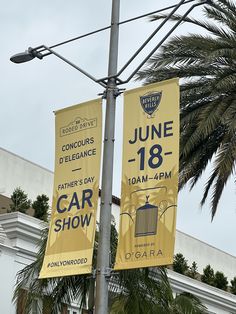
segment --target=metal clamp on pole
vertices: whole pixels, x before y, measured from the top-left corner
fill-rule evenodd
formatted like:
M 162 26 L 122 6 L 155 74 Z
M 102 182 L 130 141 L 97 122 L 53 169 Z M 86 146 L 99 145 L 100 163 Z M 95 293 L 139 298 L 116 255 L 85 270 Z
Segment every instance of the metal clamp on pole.
M 108 268 L 97 269 L 96 271 L 96 275 L 102 275 L 106 277 L 106 279 L 110 279 L 112 270 L 112 268 L 106 267 Z
M 41 60 L 43 59 L 43 54 L 34 49 L 30 47 L 28 49 L 29 54 L 31 54 L 35 57 Z

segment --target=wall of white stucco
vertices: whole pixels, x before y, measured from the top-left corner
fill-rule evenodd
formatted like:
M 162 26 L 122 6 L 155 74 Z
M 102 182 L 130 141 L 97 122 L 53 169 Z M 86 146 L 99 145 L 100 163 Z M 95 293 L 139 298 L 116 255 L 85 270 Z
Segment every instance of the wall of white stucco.
M 21 187 L 28 195 L 31 200 L 35 200 L 37 196 L 41 194 L 46 194 L 52 200 L 53 180 L 53 172 L 50 171 L 33 163 L 18 156 L 1 148 L 0 149 L 0 194 L 5 196 L 10 197 L 13 191 L 17 187 Z
M 15 313 L 15 309 L 12 303 L 13 289 L 13 288 L 15 284 L 15 262 L 16 250 L 14 249 L 5 247 L 0 244 L 0 282 L 1 282 L 0 287 L 0 313 L 16 314 Z
M 202 273 L 203 267 L 204 269 L 209 263 L 214 270 L 215 271 L 219 271 L 223 272 L 228 279 L 228 281 L 232 279 L 236 276 L 236 257 L 235 257 L 201 241 L 178 230 L 176 235 L 175 252 L 178 253 L 182 253 L 187 260 L 190 266 L 194 260 L 197 264 L 199 273 Z

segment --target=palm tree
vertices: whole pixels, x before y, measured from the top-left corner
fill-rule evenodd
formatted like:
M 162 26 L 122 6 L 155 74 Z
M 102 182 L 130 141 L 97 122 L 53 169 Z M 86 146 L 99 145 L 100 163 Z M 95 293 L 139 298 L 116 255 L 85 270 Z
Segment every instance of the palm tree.
M 142 269 L 126 270 L 112 274 L 109 287 L 109 305 L 111 314 L 127 313 L 144 314 L 152 313 L 199 314 L 203 314 L 207 313 L 205 308 L 198 299 L 189 294 L 182 294 L 174 297 L 164 268 L 159 268 L 151 269 L 146 268 Z M 41 299 L 43 302 L 43 313 L 55 314 L 62 311 L 64 304 L 71 304 L 73 300 L 79 300 L 81 309 L 83 306 L 92 311 L 94 306 L 94 286 L 95 282 L 93 278 L 90 274 L 46 279 L 37 279 L 40 270 L 42 266 L 46 245 L 48 229 L 44 229 L 40 245 L 40 249 L 35 262 L 27 266 L 18 273 L 17 280 L 13 299 L 17 304 L 19 297 L 24 300 L 18 306 L 17 313 L 26 314 L 31 313 L 35 299 Z M 113 224 L 111 231 L 111 261 L 114 265 L 117 243 L 117 232 Z M 97 239 L 98 233 L 96 233 L 93 265 L 96 265 Z
M 213 219 L 216 212 L 219 200 L 226 183 L 234 172 L 236 152 L 236 33 L 236 4 L 234 0 L 212 0 L 202 9 L 207 20 L 201 20 L 188 17 L 184 19 L 185 23 L 197 25 L 203 30 L 203 34 L 191 34 L 172 37 L 155 56 L 150 59 L 146 69 L 138 73 L 138 79 L 142 79 L 148 84 L 178 76 L 181 80 L 181 143 L 180 166 L 180 189 L 188 182 L 192 188 L 200 178 L 209 163 L 213 160 L 212 171 L 206 183 L 201 203 L 202 206 L 211 190 L 211 211 Z M 152 21 L 162 19 L 165 15 L 156 15 L 152 17 Z M 181 15 L 176 15 L 171 18 L 176 21 L 180 19 Z
M 174 296 L 167 275 L 165 268 L 160 267 L 151 271 L 147 269 L 127 271 L 123 272 L 119 277 L 118 281 L 119 293 L 116 294 L 113 300 L 110 313 L 113 314 L 127 314 L 131 313 L 140 314 L 150 314 L 154 313 L 165 314 L 204 314 L 208 313 L 206 307 L 202 305 L 198 298 L 189 293 L 181 293 Z

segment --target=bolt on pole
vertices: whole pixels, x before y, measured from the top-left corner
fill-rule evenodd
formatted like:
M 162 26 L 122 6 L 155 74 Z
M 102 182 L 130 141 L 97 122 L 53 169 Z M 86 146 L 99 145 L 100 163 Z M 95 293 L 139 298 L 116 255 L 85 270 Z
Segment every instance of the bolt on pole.
M 117 91 L 116 75 L 117 73 L 118 49 L 119 31 L 119 22 L 120 0 L 112 0 L 111 26 L 110 35 L 110 44 L 108 66 L 108 77 L 112 76 L 112 78 L 108 78 L 106 90 L 106 107 L 105 130 L 104 140 L 103 161 L 102 179 L 101 200 L 99 234 L 98 255 L 97 259 L 96 280 L 96 291 L 95 314 L 104 314 L 108 313 L 108 288 L 110 273 L 110 243 L 111 221 L 112 195 L 113 168 L 114 150 L 115 117 L 115 111 Z

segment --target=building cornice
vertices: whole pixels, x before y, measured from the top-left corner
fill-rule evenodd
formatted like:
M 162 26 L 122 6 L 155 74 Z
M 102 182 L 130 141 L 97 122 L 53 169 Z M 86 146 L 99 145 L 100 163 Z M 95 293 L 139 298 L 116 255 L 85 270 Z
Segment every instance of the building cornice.
M 0 243 L 0 255 L 2 251 L 7 251 L 12 254 L 15 253 L 13 254 L 17 254 L 19 251 L 19 249 L 13 247 L 5 244 Z
M 228 310 L 229 312 L 236 311 L 236 296 L 232 294 L 217 288 L 211 286 L 195 279 L 182 275 L 171 270 L 168 270 L 168 277 L 172 288 L 178 293 L 187 292 L 191 293 L 201 299 L 205 303 L 211 304 L 212 306 L 216 306 L 217 308 L 221 308 L 221 306 L 223 310 Z
M 3 228 L 8 239 L 11 240 L 16 238 L 26 240 L 35 243 L 39 241 L 41 237 L 41 230 L 46 227 L 46 224 L 38 219 L 22 213 L 20 212 L 10 212 L 12 213 L 1 214 L 0 217 L 0 223 Z

